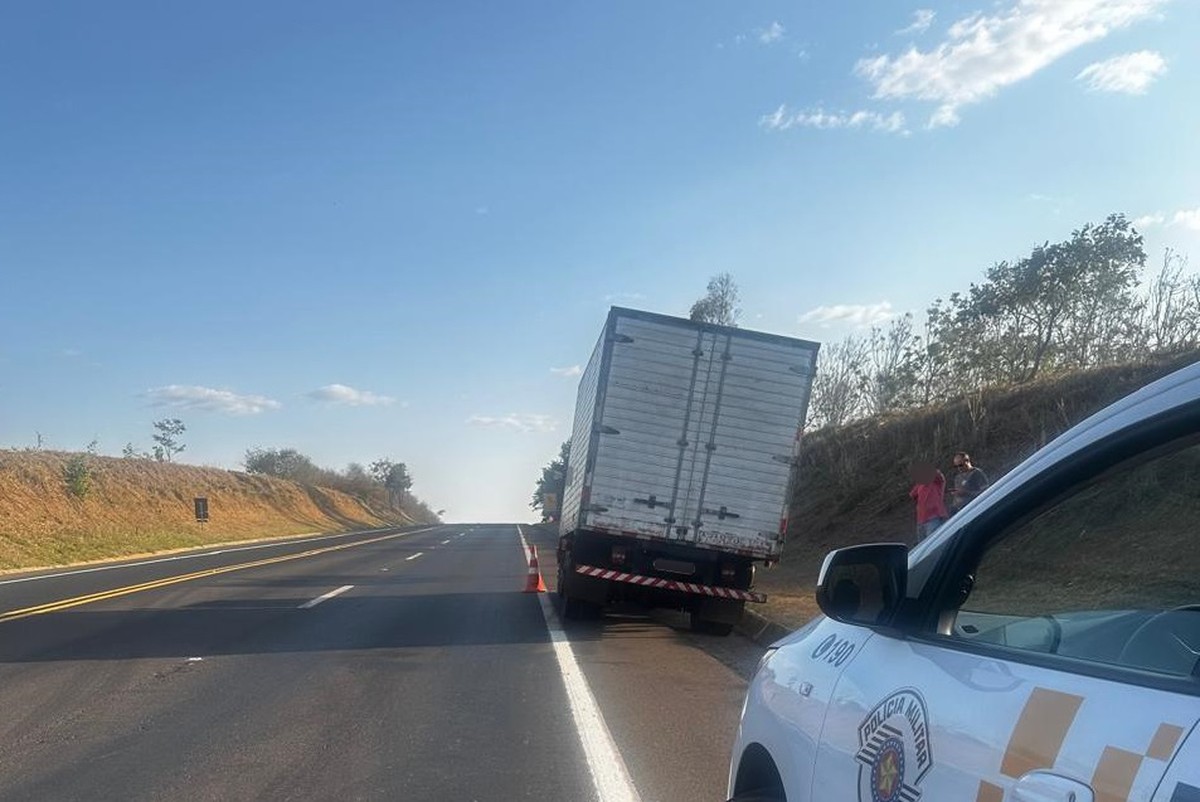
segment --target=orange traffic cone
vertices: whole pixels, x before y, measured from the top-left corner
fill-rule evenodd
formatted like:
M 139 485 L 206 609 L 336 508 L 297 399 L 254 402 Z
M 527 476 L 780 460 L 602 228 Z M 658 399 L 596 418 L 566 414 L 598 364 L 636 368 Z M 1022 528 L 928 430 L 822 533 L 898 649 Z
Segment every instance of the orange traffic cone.
M 536 546 L 530 546 L 530 557 L 526 587 L 524 592 L 529 593 L 545 593 L 547 589 L 541 576 L 538 561 Z

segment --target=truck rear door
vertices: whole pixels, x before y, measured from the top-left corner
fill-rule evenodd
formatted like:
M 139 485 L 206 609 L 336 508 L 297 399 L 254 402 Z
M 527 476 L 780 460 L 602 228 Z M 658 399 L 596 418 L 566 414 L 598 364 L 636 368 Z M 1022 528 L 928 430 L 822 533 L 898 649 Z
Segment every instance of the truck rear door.
M 760 337 L 751 332 L 727 332 L 715 337 L 713 362 L 703 402 L 695 470 L 692 476 L 690 517 L 698 542 L 723 549 L 763 556 L 778 554 L 796 441 L 807 405 L 815 361 L 815 349 L 807 343 Z
M 685 477 L 695 474 L 704 395 L 708 393 L 714 334 L 695 327 L 620 314 L 612 327 L 602 406 L 595 425 L 598 439 L 591 486 L 591 510 L 587 523 L 592 528 L 680 540 L 694 540 L 694 530 L 688 521 Z

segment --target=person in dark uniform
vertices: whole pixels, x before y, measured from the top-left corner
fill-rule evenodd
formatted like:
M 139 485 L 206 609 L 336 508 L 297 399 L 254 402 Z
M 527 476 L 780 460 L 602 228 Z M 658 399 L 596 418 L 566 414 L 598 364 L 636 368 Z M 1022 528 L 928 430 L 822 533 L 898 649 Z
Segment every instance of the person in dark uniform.
M 952 512 L 956 512 L 962 509 L 968 503 L 983 492 L 989 485 L 988 477 L 981 469 L 973 465 L 970 455 L 965 452 L 957 452 L 953 458 L 955 472 L 951 497 Z

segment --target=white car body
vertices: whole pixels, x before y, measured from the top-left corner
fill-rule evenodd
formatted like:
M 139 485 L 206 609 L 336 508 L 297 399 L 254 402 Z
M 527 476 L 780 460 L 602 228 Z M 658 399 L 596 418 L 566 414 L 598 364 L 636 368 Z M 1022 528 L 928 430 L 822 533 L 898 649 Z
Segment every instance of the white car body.
M 1075 426 L 1010 472 L 909 554 L 904 606 L 910 611 L 926 605 L 927 628 L 860 625 L 822 616 L 773 646 L 749 686 L 732 755 L 728 798 L 806 802 L 1200 802 L 1200 645 L 1170 634 L 1198 658 L 1191 677 L 1086 661 L 1059 651 L 1066 623 L 1068 633 L 1119 624 L 1126 611 L 1074 612 L 1057 623 L 1057 638 L 1048 652 L 1024 651 L 1007 640 L 971 640 L 971 618 L 946 611 L 944 586 L 967 558 L 1005 541 L 988 527 L 1022 526 L 1019 507 L 1027 498 L 1094 485 L 1116 458 L 1129 461 L 1161 444 L 1181 442 L 1200 433 L 1200 362 L 1153 383 Z M 1184 589 L 1200 605 L 1200 574 Z M 1128 626 L 1137 637 L 1157 611 Z M 1184 555 L 1189 566 L 1200 553 L 1199 519 L 1193 554 Z M 973 569 L 965 593 L 967 599 L 976 579 Z M 1160 614 L 1185 614 L 1172 605 Z

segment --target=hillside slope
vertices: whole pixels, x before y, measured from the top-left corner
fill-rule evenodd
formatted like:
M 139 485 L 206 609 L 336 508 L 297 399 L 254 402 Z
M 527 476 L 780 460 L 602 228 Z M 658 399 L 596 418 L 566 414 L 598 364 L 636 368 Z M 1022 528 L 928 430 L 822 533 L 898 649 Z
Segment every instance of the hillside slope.
M 73 454 L 0 450 L 0 569 L 53 565 L 236 540 L 321 531 L 334 531 L 413 522 L 410 514 L 390 509 L 373 509 L 357 498 L 341 492 L 258 475 L 145 460 L 86 456 L 91 487 L 82 499 L 69 493 L 63 472 Z M 208 497 L 210 521 L 204 525 L 195 522 L 193 497 Z
M 767 612 L 796 625 L 815 612 L 812 593 L 822 558 L 831 549 L 860 542 L 915 540 L 915 516 L 909 493 L 908 467 L 915 461 L 933 462 L 950 477 L 953 452 L 963 449 L 995 481 L 1053 438 L 1100 409 L 1151 382 L 1200 359 L 1200 350 L 1138 362 L 1061 375 L 1012 388 L 997 388 L 930 407 L 858 421 L 842 427 L 822 429 L 805 436 L 792 494 L 787 540 L 781 565 L 759 573 L 759 585 L 773 597 Z

